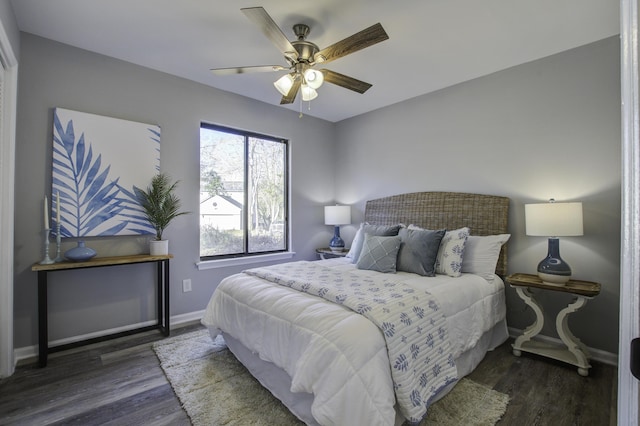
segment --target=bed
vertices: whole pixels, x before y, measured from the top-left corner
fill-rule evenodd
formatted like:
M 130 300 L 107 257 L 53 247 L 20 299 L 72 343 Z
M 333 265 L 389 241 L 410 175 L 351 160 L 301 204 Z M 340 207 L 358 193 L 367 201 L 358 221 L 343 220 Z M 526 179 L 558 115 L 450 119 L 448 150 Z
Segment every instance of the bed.
M 487 352 L 508 339 L 503 277 L 507 266 L 506 248 L 509 199 L 501 196 L 447 192 L 419 192 L 374 199 L 366 203 L 364 222 L 354 240 L 349 257 L 309 262 L 295 262 L 248 270 L 224 279 L 213 293 L 202 320 L 213 338 L 222 333 L 229 348 L 251 373 L 303 422 L 310 425 L 387 425 L 418 422 L 430 405 L 440 399 L 477 366 Z M 431 271 L 431 253 L 425 267 L 422 257 L 406 262 L 411 237 L 430 238 L 430 249 L 436 261 Z M 374 259 L 382 244 L 397 249 Z M 393 255 L 396 260 L 392 273 L 383 273 Z M 396 304 L 409 313 L 395 311 Z M 396 235 L 383 233 L 397 228 Z

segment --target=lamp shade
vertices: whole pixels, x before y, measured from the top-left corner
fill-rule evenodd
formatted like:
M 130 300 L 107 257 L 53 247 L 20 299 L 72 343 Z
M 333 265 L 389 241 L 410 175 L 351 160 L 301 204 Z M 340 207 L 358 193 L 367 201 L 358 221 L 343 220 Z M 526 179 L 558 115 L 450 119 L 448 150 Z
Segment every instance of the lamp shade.
M 325 206 L 324 209 L 325 225 L 345 225 L 351 223 L 351 206 L 334 205 L 336 206 Z
M 323 84 L 324 78 L 322 72 L 317 70 L 311 69 L 307 69 L 304 73 L 305 80 L 307 85 L 313 89 L 317 89 Z
M 278 79 L 274 84 L 274 85 L 278 92 L 284 96 L 288 94 L 294 82 L 294 78 L 292 74 L 287 74 Z
M 305 101 L 310 101 L 314 99 L 318 96 L 316 90 L 304 84 L 301 87 L 302 100 Z
M 582 202 L 576 202 L 564 203 L 548 202 L 550 203 L 525 204 L 525 209 L 526 235 L 531 236 L 544 236 L 549 237 L 572 236 L 579 236 L 583 235 L 583 223 Z

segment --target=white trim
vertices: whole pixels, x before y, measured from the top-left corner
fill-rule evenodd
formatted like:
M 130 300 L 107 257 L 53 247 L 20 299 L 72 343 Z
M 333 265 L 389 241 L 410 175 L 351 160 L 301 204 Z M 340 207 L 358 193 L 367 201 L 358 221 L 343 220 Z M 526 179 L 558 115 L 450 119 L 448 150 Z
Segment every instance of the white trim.
M 139 323 L 86 334 L 77 336 L 73 336 L 49 342 L 49 347 L 54 347 L 99 337 L 131 330 L 156 324 L 156 319 Z M 178 315 L 170 317 L 170 322 L 172 329 L 184 324 L 200 321 L 206 311 L 202 310 Z M 16 362 L 37 357 L 38 355 L 38 345 L 34 345 L 15 349 Z
M 619 422 L 631 426 L 638 426 L 640 412 L 638 410 L 639 393 L 638 380 L 633 377 L 630 371 L 630 343 L 633 338 L 640 336 L 640 178 L 640 168 L 638 92 L 638 15 L 637 0 L 621 0 L 620 5 L 621 39 L 621 84 L 622 114 L 622 196 L 621 247 L 621 279 L 620 286 L 618 396 L 617 417 Z
M 171 317 L 170 322 L 172 327 L 192 322 L 200 321 L 204 317 L 205 310 L 199 310 L 201 311 L 196 311 L 188 313 L 178 315 Z
M 13 321 L 14 251 L 14 209 L 15 179 L 15 148 L 18 72 L 18 64 L 16 56 L 12 48 L 4 26 L 0 20 L 0 65 L 3 69 L 1 105 L 0 130 L 0 377 L 10 376 L 14 371 L 15 367 Z
M 618 356 L 617 354 L 594 348 L 587 347 L 590 355 L 590 359 L 609 365 L 616 366 L 618 365 Z M 550 344 L 563 346 L 565 344 L 560 339 L 542 335 L 537 335 L 535 339 Z M 525 331 L 512 327 L 508 327 L 509 334 L 511 338 L 515 338 L 521 335 Z
M 196 262 L 196 266 L 198 270 L 204 270 L 217 268 L 221 268 L 267 262 L 290 259 L 297 253 L 294 252 L 280 252 L 282 253 L 277 253 L 253 256 L 249 256 L 233 258 L 228 258 L 216 260 L 211 260 Z

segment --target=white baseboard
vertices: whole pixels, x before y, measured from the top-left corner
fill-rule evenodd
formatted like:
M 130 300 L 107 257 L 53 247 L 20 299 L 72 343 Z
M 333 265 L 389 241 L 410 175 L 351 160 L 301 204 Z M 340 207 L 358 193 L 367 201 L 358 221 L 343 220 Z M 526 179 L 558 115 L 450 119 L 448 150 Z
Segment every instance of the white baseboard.
M 178 327 L 185 324 L 198 321 L 199 322 L 202 318 L 206 310 L 200 310 L 202 311 L 197 311 L 189 313 L 177 315 L 172 317 L 170 321 L 172 327 Z
M 618 363 L 618 355 L 613 353 L 594 348 L 587 347 L 590 354 L 590 358 L 593 360 L 617 367 Z M 551 337 L 542 335 L 539 335 L 534 338 L 547 343 L 556 344 L 561 345 L 565 344 L 558 338 Z M 508 327 L 510 337 L 515 339 L 523 333 L 523 330 L 511 327 Z
M 139 323 L 86 334 L 77 336 L 74 336 L 49 342 L 49 347 L 59 346 L 108 335 L 123 332 L 156 324 L 158 320 L 152 320 Z M 205 311 L 203 310 L 189 313 L 177 315 L 170 318 L 170 324 L 172 328 L 198 321 L 201 319 Z M 14 352 L 15 366 L 19 361 L 38 356 L 38 344 L 26 347 L 16 348 Z

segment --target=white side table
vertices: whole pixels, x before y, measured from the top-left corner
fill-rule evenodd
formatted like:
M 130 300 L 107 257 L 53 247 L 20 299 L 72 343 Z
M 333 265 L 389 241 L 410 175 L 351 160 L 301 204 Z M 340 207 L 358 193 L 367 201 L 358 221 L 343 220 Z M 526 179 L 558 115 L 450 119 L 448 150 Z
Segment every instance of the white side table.
M 522 352 L 529 352 L 578 366 L 578 373 L 582 376 L 587 376 L 591 367 L 589 360 L 589 353 L 587 347 L 576 337 L 571 332 L 568 325 L 568 315 L 576 311 L 585 305 L 588 300 L 598 295 L 601 287 L 599 283 L 575 280 L 570 280 L 564 286 L 559 286 L 543 283 L 541 279 L 535 275 L 517 273 L 508 276 L 506 280 L 526 304 L 532 308 L 536 315 L 534 323 L 524 330 L 523 334 L 517 338 L 512 346 L 514 356 L 520 356 Z M 576 297 L 568 306 L 560 311 L 556 318 L 556 330 L 565 347 L 550 344 L 532 339 L 542 331 L 544 323 L 544 313 L 541 305 L 534 298 L 530 288 L 535 288 L 552 291 L 571 293 Z

